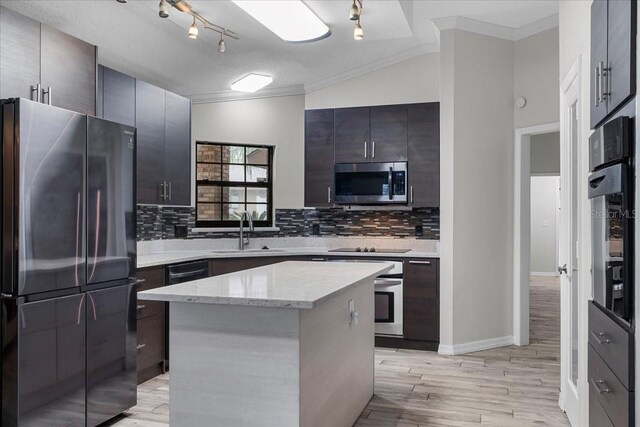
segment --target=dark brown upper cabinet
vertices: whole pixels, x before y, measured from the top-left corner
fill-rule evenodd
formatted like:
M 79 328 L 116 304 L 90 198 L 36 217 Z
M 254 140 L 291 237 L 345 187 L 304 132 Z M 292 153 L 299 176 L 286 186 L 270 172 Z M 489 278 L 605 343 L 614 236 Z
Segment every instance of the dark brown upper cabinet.
M 324 109 L 320 110 L 305 110 L 305 207 L 326 207 L 331 206 L 333 200 L 334 146 L 334 109 Z
M 4 7 L 0 7 L 0 99 L 15 97 L 20 97 L 28 99 L 36 99 L 36 94 L 31 91 L 40 81 L 40 23 Z
M 90 44 L 5 8 L 0 8 L 0 98 L 19 97 L 36 100 L 77 112 L 94 115 L 96 111 L 96 46 Z
M 592 130 L 600 124 L 635 94 L 636 16 L 636 2 L 631 0 L 594 0 L 591 6 L 591 49 L 590 122 Z
M 165 157 L 165 136 L 164 131 L 165 109 L 165 90 L 145 82 L 138 80 L 136 84 L 136 116 L 137 138 L 137 202 L 145 204 L 164 204 L 167 196 L 166 182 L 164 173 Z
M 376 106 L 370 108 L 370 162 L 390 162 L 407 161 L 408 113 L 408 109 L 407 105 L 391 105 L 387 106 Z
M 369 147 L 370 141 L 370 107 L 358 107 L 356 108 L 347 108 L 335 109 L 334 114 L 335 163 L 354 163 L 369 162 L 371 158 L 371 152 Z
M 440 137 L 439 114 L 439 103 L 408 104 L 408 163 L 409 205 L 415 207 L 439 207 L 440 195 Z
M 96 115 L 105 119 L 135 127 L 136 123 L 136 118 L 135 114 L 136 106 L 136 79 L 123 73 L 117 71 L 103 66 L 99 66 L 98 71 L 98 89 L 97 96 Z
M 137 195 L 138 203 L 149 204 L 180 205 L 191 205 L 191 100 L 140 80 L 136 80 L 135 114 L 137 131 Z
M 172 205 L 190 205 L 191 198 L 191 102 L 188 98 L 166 91 L 165 100 L 165 114 L 164 118 L 165 132 L 165 154 L 164 175 L 168 186 L 165 203 Z

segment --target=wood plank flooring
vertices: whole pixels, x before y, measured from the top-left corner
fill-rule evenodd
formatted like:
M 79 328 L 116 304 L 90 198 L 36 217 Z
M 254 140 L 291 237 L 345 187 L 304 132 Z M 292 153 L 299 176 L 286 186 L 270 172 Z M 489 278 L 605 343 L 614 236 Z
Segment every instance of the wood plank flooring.
M 550 277 L 532 277 L 530 292 L 530 345 L 525 347 L 512 346 L 459 356 L 443 356 L 430 352 L 376 348 L 375 395 L 355 425 L 361 427 L 489 426 L 569 426 L 568 420 L 558 406 L 560 351 L 560 300 L 558 279 Z M 169 425 L 168 386 L 168 374 L 154 378 L 138 387 L 138 405 L 108 425 L 119 427 L 164 427 Z

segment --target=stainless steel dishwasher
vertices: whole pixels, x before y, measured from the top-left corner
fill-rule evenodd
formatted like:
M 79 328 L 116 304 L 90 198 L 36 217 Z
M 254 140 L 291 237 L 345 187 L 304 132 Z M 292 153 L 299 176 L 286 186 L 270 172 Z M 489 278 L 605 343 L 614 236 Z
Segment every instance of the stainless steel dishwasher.
M 166 282 L 168 286 L 209 277 L 209 261 L 195 261 L 171 265 L 166 268 Z M 165 365 L 168 370 L 169 367 L 169 303 L 166 303 L 165 312 Z

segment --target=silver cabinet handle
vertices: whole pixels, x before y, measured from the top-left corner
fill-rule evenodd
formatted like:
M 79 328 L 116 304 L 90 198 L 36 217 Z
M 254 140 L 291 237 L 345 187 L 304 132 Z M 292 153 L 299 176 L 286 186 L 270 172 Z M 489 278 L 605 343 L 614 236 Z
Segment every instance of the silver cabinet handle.
M 39 83 L 35 84 L 37 85 L 31 86 L 31 100 L 35 100 L 33 98 L 33 94 L 35 91 L 36 96 L 34 97 L 36 97 L 35 101 L 39 103 L 41 102 L 41 84 Z
M 594 107 L 598 107 L 600 102 L 600 87 L 601 79 L 600 62 L 594 69 Z
M 164 185 L 164 182 L 160 183 L 160 197 L 163 201 L 165 197 Z
M 328 187 L 328 202 L 330 205 L 331 201 L 331 187 Z
M 409 264 L 416 264 L 429 265 L 432 263 L 429 261 L 423 261 L 411 260 L 410 259 Z
M 142 349 L 146 347 L 146 344 L 138 344 L 137 346 L 137 350 L 138 350 Z
M 413 186 L 410 186 L 410 203 L 413 204 L 414 202 L 414 190 Z
M 47 98 L 47 105 L 52 105 L 52 89 L 51 87 L 47 87 L 47 90 L 42 90 L 42 102 L 44 102 L 44 97 L 46 94 Z
M 607 65 L 607 67 L 602 68 L 602 72 L 601 76 L 603 80 L 604 84 L 601 83 L 602 87 L 601 89 L 602 95 L 602 100 L 603 102 L 610 98 L 611 95 L 610 86 L 611 67 Z
M 364 158 L 366 159 L 368 157 L 367 150 L 367 141 L 365 141 L 364 144 Z
M 146 279 L 137 279 L 136 282 L 136 284 L 142 284 L 146 282 Z
M 172 184 L 171 180 L 168 184 L 169 191 L 168 195 L 168 199 L 171 200 L 172 200 Z
M 606 383 L 602 380 L 591 378 L 590 382 L 599 394 L 608 393 L 610 393 L 611 390 L 607 387 Z
M 610 342 L 610 341 L 607 337 L 606 339 L 606 334 L 602 333 L 596 333 L 595 331 L 591 331 L 591 334 L 598 344 L 602 345 L 611 343 Z
M 322 258 L 312 258 L 311 261 L 326 261 L 326 259 Z
M 137 305 L 137 310 L 141 310 L 145 308 L 147 306 L 145 305 L 139 304 L 141 305 Z
M 373 160 L 375 157 L 375 141 L 372 141 L 372 151 L 371 156 Z

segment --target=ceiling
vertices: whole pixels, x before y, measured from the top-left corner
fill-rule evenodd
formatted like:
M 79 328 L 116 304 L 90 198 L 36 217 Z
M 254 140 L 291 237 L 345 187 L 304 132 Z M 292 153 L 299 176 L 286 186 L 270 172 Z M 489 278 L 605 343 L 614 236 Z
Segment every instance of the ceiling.
M 186 33 L 191 21 L 190 17 L 172 8 L 169 19 L 158 18 L 158 0 L 130 0 L 125 5 L 112 0 L 0 0 L 1 4 L 98 46 L 99 62 L 106 65 L 197 100 L 224 98 L 229 95 L 229 85 L 249 72 L 271 75 L 275 81 L 264 93 L 302 93 L 362 71 L 420 54 L 438 50 L 438 35 L 433 22 L 453 17 L 473 28 L 483 28 L 488 33 L 512 39 L 550 27 L 558 11 L 558 2 L 554 0 L 468 1 L 446 0 L 364 0 L 364 12 L 361 19 L 366 38 L 359 42 L 352 39 L 354 23 L 347 19 L 351 0 L 306 0 L 307 5 L 330 27 L 332 34 L 326 39 L 311 43 L 285 43 L 229 0 L 190 0 L 195 10 L 214 23 L 228 28 L 239 34 L 240 40 L 226 39 L 227 51 L 223 55 L 217 52 L 218 33 L 201 29 L 198 40 L 188 40 Z

